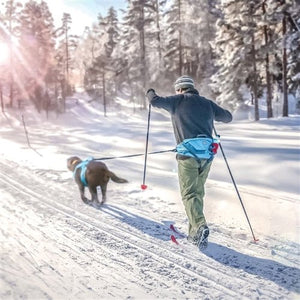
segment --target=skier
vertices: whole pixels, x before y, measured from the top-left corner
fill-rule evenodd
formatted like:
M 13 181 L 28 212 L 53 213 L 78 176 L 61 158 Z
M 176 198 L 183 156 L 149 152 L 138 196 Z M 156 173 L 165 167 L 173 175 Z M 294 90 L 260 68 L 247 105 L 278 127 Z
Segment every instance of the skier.
M 187 139 L 196 139 L 199 135 L 212 138 L 214 120 L 227 123 L 232 121 L 232 116 L 230 112 L 222 108 L 212 101 L 200 96 L 198 91 L 194 88 L 194 80 L 190 77 L 185 75 L 178 78 L 175 83 L 175 89 L 176 95 L 165 97 L 161 97 L 156 94 L 154 89 L 149 89 L 146 94 L 150 104 L 154 107 L 165 109 L 170 113 L 175 137 L 177 144 L 181 143 Z M 178 173 L 181 196 L 189 222 L 188 233 L 188 240 L 202 250 L 207 247 L 209 231 L 203 211 L 204 185 L 209 173 L 212 161 L 207 159 L 199 159 L 190 155 L 188 156 L 177 153 L 176 158 L 178 165 Z

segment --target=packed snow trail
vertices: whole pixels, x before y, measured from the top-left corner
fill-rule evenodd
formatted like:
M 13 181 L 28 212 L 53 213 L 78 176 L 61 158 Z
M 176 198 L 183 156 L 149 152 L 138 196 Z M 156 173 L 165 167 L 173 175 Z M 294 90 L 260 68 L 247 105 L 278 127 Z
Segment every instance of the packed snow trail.
M 209 298 L 213 299 L 264 298 L 274 299 L 287 298 L 295 292 L 300 274 L 299 269 L 259 257 L 269 250 L 260 245 L 249 244 L 243 240 L 234 240 L 224 232 L 220 231 L 217 242 L 212 239 L 206 253 L 201 253 L 188 244 L 181 250 L 169 240 L 171 232 L 167 221 L 150 218 L 131 206 L 108 203 L 99 210 L 81 203 L 77 191 L 71 179 L 67 180 L 58 177 L 54 180 L 49 180 L 50 174 L 38 175 L 26 168 L 19 172 L 22 167 L 8 161 L 1 162 L 0 184 L 1 190 L 5 190 L 1 211 L 1 217 L 5 226 L 1 228 L 1 237 L 4 241 L 2 249 L 2 271 L 1 279 L 3 287 L 0 297 L 4 299 L 23 297 L 45 299 L 49 298 L 56 299 L 72 296 L 78 299 L 88 298 L 151 299 L 198 299 Z M 247 255 L 233 249 L 242 245 L 255 251 L 256 255 Z M 222 243 L 218 242 L 221 236 Z
M 206 187 L 205 209 L 210 230 L 209 245 L 206 251 L 202 253 L 184 239 L 176 235 L 180 247 L 171 242 L 170 224 L 174 224 L 179 232 L 186 234 L 187 222 L 179 192 L 174 153 L 149 156 L 147 170 L 147 190 L 141 191 L 140 187 L 144 161 L 143 157 L 107 161 L 108 168 L 130 181 L 122 186 L 110 182 L 108 186 L 108 202 L 99 209 L 84 204 L 80 199 L 78 188 L 66 166 L 66 159 L 70 156 L 77 155 L 84 159 L 90 156 L 98 157 L 119 156 L 144 152 L 146 113 L 132 115 L 123 107 L 117 114 L 109 113 L 106 119 L 99 108 L 81 99 L 77 105 L 67 105 L 67 113 L 57 118 L 51 115 L 48 123 L 40 115 L 35 114 L 29 106 L 24 113 L 32 149 L 28 149 L 22 123 L 13 110 L 0 117 L 1 146 L 0 151 L 0 185 L 1 199 L 0 210 L 1 226 L 0 233 L 1 247 L 0 298 L 5 300 L 25 298 L 32 299 L 241 299 L 294 299 L 299 297 L 299 183 L 299 117 L 277 120 L 234 123 L 218 128 L 224 148 L 255 232 L 260 241 L 256 244 L 252 242 L 251 235 L 222 158 L 217 154 Z M 172 149 L 174 144 L 170 120 L 161 114 L 153 112 L 150 131 L 149 151 Z

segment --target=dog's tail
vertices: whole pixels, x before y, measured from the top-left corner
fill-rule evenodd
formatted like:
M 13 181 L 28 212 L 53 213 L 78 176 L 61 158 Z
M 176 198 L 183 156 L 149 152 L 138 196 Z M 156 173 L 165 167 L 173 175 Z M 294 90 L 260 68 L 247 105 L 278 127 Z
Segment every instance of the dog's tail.
M 125 179 L 119 177 L 115 174 L 113 172 L 109 171 L 109 175 L 112 180 L 113 181 L 117 183 L 126 183 L 129 182 Z

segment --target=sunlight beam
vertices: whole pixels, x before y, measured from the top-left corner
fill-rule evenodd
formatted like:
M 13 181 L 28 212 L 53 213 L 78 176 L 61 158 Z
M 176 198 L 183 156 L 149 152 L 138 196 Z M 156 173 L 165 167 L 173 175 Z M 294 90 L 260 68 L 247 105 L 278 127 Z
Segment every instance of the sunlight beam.
M 0 65 L 8 64 L 9 56 L 9 48 L 7 44 L 3 42 L 0 42 Z

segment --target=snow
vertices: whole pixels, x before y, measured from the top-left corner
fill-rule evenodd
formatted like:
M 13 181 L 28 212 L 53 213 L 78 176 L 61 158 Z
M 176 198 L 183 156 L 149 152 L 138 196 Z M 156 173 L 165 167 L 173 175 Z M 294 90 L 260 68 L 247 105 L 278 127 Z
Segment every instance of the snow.
M 84 159 L 91 156 L 97 158 L 144 153 L 148 111 L 139 111 L 134 114 L 130 105 L 126 106 L 121 100 L 118 108 L 109 108 L 106 118 L 96 103 L 89 103 L 80 97 L 78 104 L 70 100 L 66 113 L 58 116 L 51 112 L 48 121 L 45 116 L 36 114 L 32 107 L 25 107 L 22 112 L 10 110 L 0 116 L 1 146 L 0 151 L 1 235 L 0 299 L 295 299 L 300 297 L 299 284 L 299 208 L 300 176 L 299 154 L 300 134 L 300 117 L 295 115 L 288 118 L 264 119 L 258 122 L 237 120 L 229 124 L 216 124 L 216 128 L 221 137 L 221 142 L 258 242 L 254 244 L 248 224 L 220 151 L 215 158 L 206 186 L 205 213 L 211 232 L 207 251 L 200 252 L 178 235 L 179 247 L 170 241 L 170 224 L 174 224 L 179 231 L 185 234 L 187 230 L 187 221 L 179 192 L 175 154 L 170 152 L 148 156 L 146 183 L 149 187 L 143 192 L 140 187 L 143 176 L 144 156 L 114 159 L 105 161 L 109 169 L 121 177 L 128 179 L 128 184 L 108 183 L 108 202 L 100 208 L 85 205 L 80 199 L 78 189 L 66 165 L 67 158 L 76 155 Z M 175 144 L 169 117 L 161 111 L 153 109 L 151 118 L 149 152 L 173 149 Z M 21 114 L 24 118 L 31 148 L 27 144 Z

